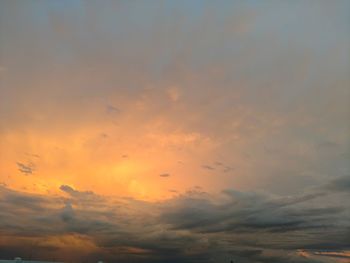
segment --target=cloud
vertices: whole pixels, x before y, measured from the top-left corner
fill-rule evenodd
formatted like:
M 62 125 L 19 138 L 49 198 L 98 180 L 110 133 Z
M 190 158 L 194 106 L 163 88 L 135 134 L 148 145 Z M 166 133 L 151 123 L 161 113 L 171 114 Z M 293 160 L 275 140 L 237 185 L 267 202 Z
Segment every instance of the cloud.
M 204 169 L 211 170 L 215 170 L 215 168 L 211 166 L 207 165 L 202 165 L 203 170 Z
M 80 191 L 76 190 L 72 187 L 68 185 L 61 185 L 60 188 L 60 190 L 66 193 L 74 200 L 82 202 L 82 201 L 87 202 L 91 203 L 89 204 L 91 205 L 96 202 L 96 203 L 102 201 L 103 199 L 102 197 L 97 195 L 91 191 Z
M 227 262 L 230 257 L 237 262 L 322 262 L 318 259 L 301 257 L 296 250 L 334 252 L 349 249 L 349 207 L 347 203 L 349 164 L 349 77 L 348 49 L 349 44 L 348 1 L 321 2 L 317 5 L 306 1 L 274 1 L 258 4 L 254 1 L 201 1 L 191 4 L 179 1 L 160 5 L 155 2 L 134 5 L 133 1 L 102 1 L 73 1 L 68 4 L 32 1 L 0 1 L 2 55 L 0 113 L 1 150 L 9 154 L 0 160 L 1 171 L 7 176 L 16 162 L 16 153 L 25 150 L 39 152 L 42 174 L 26 162 L 18 162 L 16 168 L 25 175 L 36 173 L 36 178 L 21 176 L 20 181 L 2 178 L 6 184 L 0 185 L 0 254 L 12 258 L 20 254 L 76 262 L 96 262 L 101 259 L 110 262 Z M 168 168 L 177 172 L 175 180 L 164 180 L 152 172 L 148 175 L 131 175 L 141 184 L 156 186 L 159 180 L 165 183 L 178 181 L 170 187 L 180 190 L 173 199 L 153 203 L 127 198 L 106 197 L 86 190 L 87 184 L 102 193 L 108 187 L 111 193 L 118 195 L 128 183 L 119 185 L 116 173 L 116 163 L 125 150 L 151 167 L 158 165 L 161 155 L 164 167 L 180 159 L 186 160 L 186 165 Z M 35 178 L 57 187 L 57 182 L 65 182 L 59 195 L 36 195 L 8 189 L 6 185 L 16 184 L 17 190 L 25 180 L 29 190 Z M 229 168 L 217 164 L 201 166 L 208 171 L 226 172 L 225 176 L 204 177 L 196 172 L 200 165 L 218 157 L 229 161 L 238 173 L 231 176 Z M 93 147 L 80 142 L 92 135 L 96 136 L 102 130 L 114 138 Z M 184 190 L 195 184 L 203 185 L 203 189 Z M 229 189 L 218 195 L 208 194 L 224 188 Z M 110 122 L 118 117 L 118 127 Z M 164 185 L 165 191 L 171 186 Z
M 63 221 L 67 222 L 73 219 L 74 215 L 74 211 L 72 207 L 72 204 L 69 202 L 67 202 L 65 206 L 62 210 L 61 215 Z
M 317 194 L 297 196 L 290 198 L 272 198 L 267 196 L 233 191 L 228 191 L 230 197 L 228 201 L 218 204 L 203 196 L 193 197 L 183 197 L 169 204 L 167 208 L 163 211 L 162 219 L 171 225 L 173 229 L 180 230 L 190 230 L 196 233 L 207 234 L 219 234 L 223 236 L 236 235 L 240 241 L 233 238 L 232 242 L 252 244 L 252 240 L 246 239 L 247 237 L 257 235 L 261 236 L 261 242 L 255 243 L 256 247 L 267 246 L 274 250 L 282 246 L 286 249 L 291 249 L 301 246 L 311 246 L 315 248 L 324 248 L 323 240 L 327 240 L 327 236 L 332 236 L 334 243 L 338 243 L 338 246 L 343 248 L 348 240 L 346 236 L 348 224 L 343 222 L 334 222 L 335 218 L 346 216 L 347 207 L 330 207 L 315 209 L 308 207 L 304 207 L 307 203 L 320 198 L 324 198 L 326 194 Z M 294 241 L 288 244 L 286 243 L 290 238 Z M 273 240 L 280 240 L 277 242 L 270 242 Z
M 60 191 L 61 190 L 71 195 L 73 195 L 77 193 L 79 193 L 79 192 L 75 190 L 71 187 L 67 185 L 61 185 L 60 187 Z
M 106 112 L 109 114 L 113 114 L 120 113 L 120 109 L 112 105 L 107 105 L 106 108 Z
M 333 257 L 345 258 L 350 259 L 350 251 L 315 251 L 317 252 L 313 252 L 313 254 L 318 255 L 324 256 Z
M 338 177 L 332 180 L 327 184 L 326 184 L 325 188 L 330 191 L 343 192 L 350 192 L 350 175 L 346 175 L 348 176 L 344 176 Z
M 26 175 L 32 174 L 35 170 L 35 165 L 32 163 L 25 164 L 20 162 L 17 162 L 17 164 L 18 170 Z
M 223 173 L 226 173 L 234 170 L 235 169 L 231 167 L 223 163 L 224 162 L 215 161 L 214 164 L 218 169 L 220 168 Z M 215 169 L 215 167 L 209 166 L 210 167 L 214 169 Z M 207 168 L 209 167 L 204 167 Z
M 161 177 L 169 177 L 171 175 L 168 173 L 164 173 L 159 175 Z
M 304 258 L 297 250 L 302 248 L 306 251 L 342 251 L 349 247 L 349 221 L 348 206 L 344 204 L 336 206 L 319 201 L 323 198 L 330 198 L 325 194 L 315 193 L 284 197 L 271 196 L 267 194 L 226 190 L 221 196 L 213 196 L 200 190 L 193 190 L 162 202 L 149 202 L 128 198 L 100 196 L 90 191 L 79 191 L 68 185 L 63 185 L 59 188 L 68 195 L 64 197 L 28 194 L 16 191 L 0 186 L 0 231 L 8 244 L 15 250 L 4 244 L 1 254 L 14 256 L 14 252 L 29 256 L 27 241 L 18 237 L 30 237 L 31 247 L 43 255 L 47 255 L 47 248 L 35 244 L 50 243 L 51 254 L 61 260 L 71 260 L 73 252 L 66 252 L 70 246 L 75 255 L 92 262 L 98 256 L 98 260 L 123 261 L 132 259 L 139 262 L 208 262 L 212 259 L 218 262 L 224 258 L 248 263 L 269 262 L 320 262 L 310 258 Z M 79 239 L 90 249 L 84 250 L 80 244 Z M 314 201 L 324 205 L 318 208 L 313 206 Z M 60 240 L 70 245 L 63 246 Z

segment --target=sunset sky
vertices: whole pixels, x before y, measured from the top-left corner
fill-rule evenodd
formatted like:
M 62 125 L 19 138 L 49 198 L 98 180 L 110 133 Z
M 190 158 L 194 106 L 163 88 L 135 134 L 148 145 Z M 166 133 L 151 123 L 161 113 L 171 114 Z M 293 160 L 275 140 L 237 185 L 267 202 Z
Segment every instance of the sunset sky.
M 350 0 L 297 1 L 277 0 L 238 1 L 172 0 L 165 1 L 61 0 L 0 0 L 0 259 L 19 257 L 27 259 L 81 262 L 190 263 L 194 262 L 213 263 L 235 262 L 242 263 L 349 263 L 350 257 Z

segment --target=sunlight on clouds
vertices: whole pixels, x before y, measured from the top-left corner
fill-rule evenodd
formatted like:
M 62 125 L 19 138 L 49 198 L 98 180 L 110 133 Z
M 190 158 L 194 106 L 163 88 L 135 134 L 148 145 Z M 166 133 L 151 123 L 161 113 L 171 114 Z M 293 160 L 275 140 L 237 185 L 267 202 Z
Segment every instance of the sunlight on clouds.
M 30 258 L 59 259 L 69 262 L 128 262 L 143 263 L 184 262 L 213 262 L 268 263 L 347 262 L 349 255 L 349 207 L 348 200 L 350 166 L 349 47 L 350 1 L 156 1 L 71 1 L 0 0 L 0 257 L 12 258 L 20 253 Z
M 148 171 L 147 163 L 135 162 L 136 161 L 123 160 L 115 165 L 112 169 L 112 171 L 117 177 L 121 176 L 122 177 L 127 176 L 136 175 L 140 173 L 143 173 Z
M 83 128 L 75 129 L 65 132 L 56 131 L 46 134 L 47 127 L 43 130 L 38 128 L 28 130 L 24 132 L 19 131 L 3 136 L 2 145 L 8 149 L 6 156 L 0 160 L 2 173 L 10 175 L 1 181 L 14 188 L 32 192 L 44 193 L 49 192 L 55 193 L 61 184 L 67 183 L 86 190 L 93 189 L 100 194 L 119 195 L 130 195 L 140 198 L 166 198 L 170 196 L 168 189 L 173 188 L 183 191 L 193 186 L 195 177 L 189 177 L 185 185 L 183 180 L 204 162 L 211 150 L 218 146 L 213 140 L 196 132 L 189 132 L 173 131 L 164 128 L 164 121 L 157 121 L 153 124 L 148 122 L 144 133 L 134 132 L 128 133 L 128 123 L 125 128 L 116 127 L 106 122 L 104 128 L 109 133 L 102 133 L 98 125 L 88 125 Z M 19 171 L 16 162 L 25 164 L 29 163 L 36 167 L 31 174 L 25 175 Z M 166 181 L 158 176 L 164 173 L 176 174 Z M 202 183 L 206 182 L 202 179 Z

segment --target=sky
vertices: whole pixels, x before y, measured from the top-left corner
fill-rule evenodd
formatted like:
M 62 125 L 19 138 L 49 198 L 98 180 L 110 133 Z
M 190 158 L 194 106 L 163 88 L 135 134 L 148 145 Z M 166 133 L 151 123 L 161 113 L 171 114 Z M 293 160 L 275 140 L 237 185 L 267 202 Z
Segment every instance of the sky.
M 0 259 L 11 259 L 18 256 L 27 259 L 72 262 L 119 262 L 220 263 L 232 261 L 242 263 L 345 263 L 350 261 L 350 140 L 350 0 L 279 1 L 275 0 L 190 1 L 36 0 L 0 0 Z

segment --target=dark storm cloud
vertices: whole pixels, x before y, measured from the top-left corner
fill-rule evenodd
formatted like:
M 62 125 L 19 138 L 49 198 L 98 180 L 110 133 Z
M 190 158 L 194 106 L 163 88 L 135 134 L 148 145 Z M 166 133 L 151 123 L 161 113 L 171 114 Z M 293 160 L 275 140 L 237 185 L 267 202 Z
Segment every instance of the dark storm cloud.
M 195 189 L 163 202 L 153 203 L 127 198 L 116 198 L 99 196 L 90 191 L 80 191 L 63 184 L 60 188 L 68 197 L 57 197 L 27 194 L 0 187 L 0 231 L 9 243 L 11 239 L 17 250 L 26 253 L 21 240 L 17 240 L 16 236 L 28 236 L 34 240 L 49 239 L 53 236 L 67 235 L 85 242 L 87 238 L 94 247 L 94 252 L 78 251 L 79 255 L 93 259 L 96 253 L 105 260 L 125 262 L 131 258 L 136 262 L 211 262 L 231 258 L 240 262 L 319 262 L 299 256 L 297 250 L 301 248 L 316 251 L 323 251 L 328 248 L 336 251 L 349 249 L 349 213 L 347 204 L 327 205 L 316 207 L 311 202 L 319 202 L 324 198 L 329 199 L 339 193 L 334 190 L 335 194 L 318 193 L 287 197 L 278 197 L 261 194 L 228 190 L 220 197 L 215 197 Z M 58 252 L 54 255 L 63 260 L 67 260 L 62 253 L 66 248 L 59 243 L 49 245 Z M 37 245 L 36 249 L 45 251 Z
M 307 227 L 308 223 L 302 216 L 298 216 L 298 211 L 294 217 L 290 217 L 290 211 L 284 207 L 294 205 L 317 197 L 320 195 L 304 196 L 286 199 L 270 200 L 264 196 L 234 191 L 227 191 L 231 200 L 218 206 L 211 202 L 209 198 L 197 197 L 182 197 L 178 199 L 174 203 L 170 203 L 163 216 L 164 220 L 177 229 L 192 229 L 198 232 L 222 232 L 233 231 L 254 232 L 260 229 L 273 232 L 277 231 L 286 232 Z
M 203 196 L 179 198 L 163 209 L 162 220 L 168 223 L 175 230 L 190 230 L 195 233 L 214 235 L 230 241 L 231 246 L 251 245 L 257 248 L 282 249 L 290 250 L 302 247 L 317 249 L 326 249 L 324 241 L 330 238 L 334 241 L 327 246 L 333 249 L 346 249 L 348 241 L 347 234 L 350 225 L 340 218 L 349 218 L 348 205 L 334 207 L 314 208 L 310 207 L 309 202 L 316 201 L 320 198 L 325 198 L 325 194 L 298 196 L 291 198 L 277 198 L 272 199 L 266 196 L 247 193 L 236 193 L 229 196 L 233 198 L 224 203 L 218 204 Z M 253 239 L 255 235 L 259 235 L 259 240 Z
M 208 258 L 215 258 L 219 260 L 222 256 L 245 262 L 318 262 L 298 256 L 295 251 L 300 248 L 321 251 L 328 249 L 336 251 L 349 249 L 349 205 L 341 204 L 316 207 L 309 203 L 324 198 L 330 198 L 327 193 L 320 192 L 290 197 L 273 197 L 263 194 L 227 190 L 221 198 L 217 199 L 204 192 L 194 190 L 162 203 L 149 203 L 128 198 L 118 199 L 99 196 L 90 191 L 80 191 L 63 184 L 59 189 L 68 194 L 68 198 L 55 197 L 27 194 L 11 190 L 5 187 L 0 187 L 0 232 L 10 240 L 18 235 L 31 237 L 35 239 L 61 235 L 75 234 L 89 237 L 95 245 L 100 256 L 105 259 L 126 261 L 126 257 L 132 257 L 137 262 L 211 262 Z M 20 240 L 15 242 L 16 251 L 25 251 Z M 332 193 L 341 193 L 344 189 L 332 187 Z M 58 245 L 54 250 L 65 251 Z M 328 185 L 334 185 L 338 180 L 333 180 Z M 35 247 L 43 251 L 48 248 Z M 187 247 L 192 247 L 191 252 L 187 251 Z M 254 237 L 259 236 L 258 240 Z
M 58 205 L 60 201 L 53 197 L 49 198 L 45 196 L 29 194 L 11 190 L 2 186 L 0 189 L 0 231 L 4 235 L 6 234 L 18 236 L 43 236 L 55 234 L 62 230 L 59 223 L 61 221 L 58 216 L 57 204 Z M 49 227 L 55 224 L 55 228 Z
M 46 199 L 43 197 L 36 195 L 32 195 L 19 192 L 10 190 L 4 186 L 0 186 L 1 192 L 1 200 L 2 200 L 1 204 L 0 204 L 3 209 L 0 210 L 4 211 L 8 211 L 11 204 L 15 208 L 22 208 L 34 211 L 39 211 L 45 203 Z

